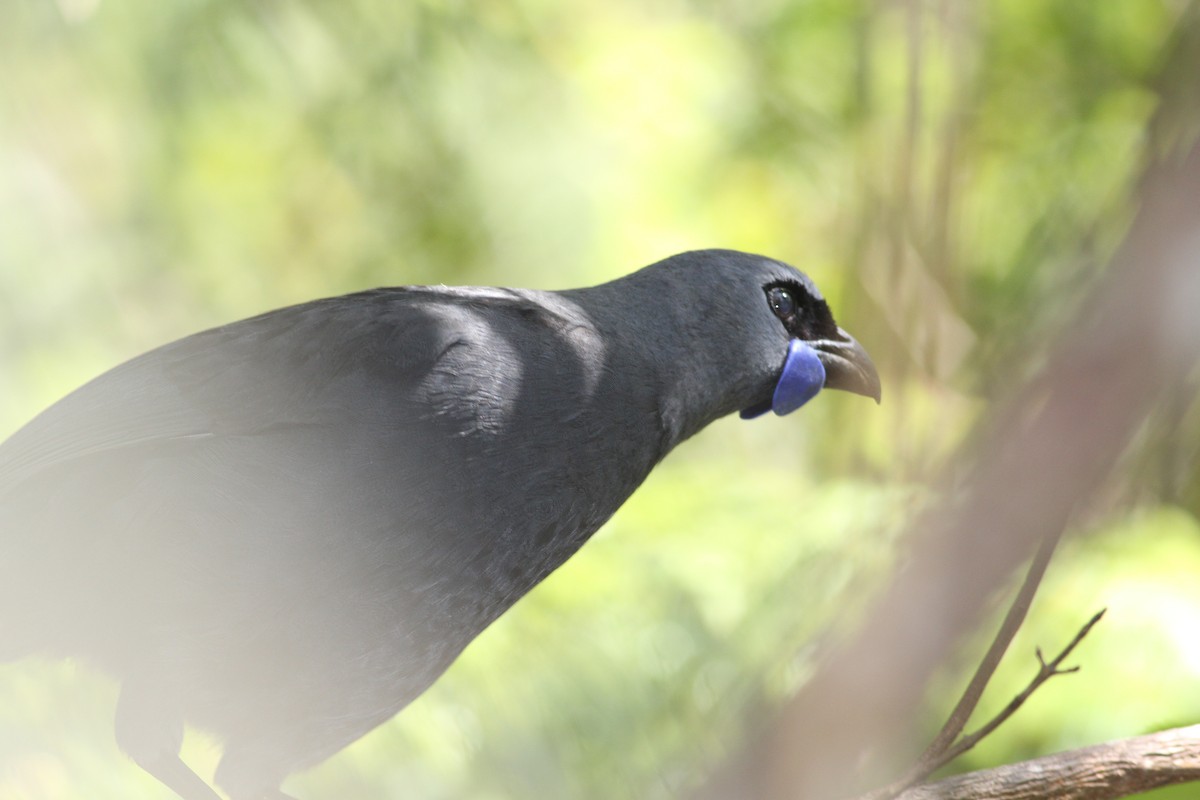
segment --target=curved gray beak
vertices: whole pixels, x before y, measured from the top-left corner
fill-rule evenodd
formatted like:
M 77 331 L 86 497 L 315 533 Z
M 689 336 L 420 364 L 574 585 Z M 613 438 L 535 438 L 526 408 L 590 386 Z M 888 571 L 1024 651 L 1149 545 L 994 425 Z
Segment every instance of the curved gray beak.
M 863 347 L 849 334 L 839 327 L 838 332 L 841 340 L 825 339 L 807 342 L 817 353 L 826 373 L 825 388 L 842 390 L 873 398 L 878 404 L 881 399 L 881 385 L 877 371 L 871 359 Z

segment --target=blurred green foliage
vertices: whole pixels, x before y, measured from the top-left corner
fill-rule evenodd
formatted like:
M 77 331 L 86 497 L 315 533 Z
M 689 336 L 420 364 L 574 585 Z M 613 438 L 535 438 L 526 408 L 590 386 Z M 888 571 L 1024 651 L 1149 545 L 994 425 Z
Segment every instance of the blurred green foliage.
M 55 398 L 122 359 L 197 329 L 296 301 L 388 283 L 484 283 L 559 288 L 602 281 L 680 250 L 719 245 L 769 253 L 809 272 L 885 373 L 885 405 L 825 396 L 791 420 L 722 421 L 674 454 L 591 545 L 476 642 L 443 681 L 396 720 L 290 786 L 301 797 L 648 798 L 677 796 L 739 739 L 747 713 L 802 682 L 821 636 L 844 629 L 898 553 L 894 535 L 924 497 L 920 487 L 967 438 L 989 403 L 1038 367 L 1045 342 L 1064 327 L 1124 231 L 1157 100 L 1158 78 L 1188 4 L 1177 0 L 909 0 L 692 1 L 409 0 L 6 0 L 0 15 L 0 434 L 7 434 Z M 1200 717 L 1200 523 L 1195 478 L 1197 412 L 1187 404 L 1154 421 L 1083 538 L 1062 552 L 989 702 L 1002 705 L 1031 670 L 1032 647 L 1056 648 L 1100 605 L 1111 611 L 1078 653 L 1082 674 L 1057 679 L 967 761 L 979 767 Z M 115 686 L 83 668 L 28 663 L 0 668 L 0 799 L 165 797 L 168 793 L 118 755 L 109 728 Z M 196 732 L 184 754 L 209 775 L 219 749 Z M 932 707 L 948 706 L 961 680 L 951 669 L 933 693 Z M 968 668 L 990 631 L 961 656 Z M 926 736 L 937 716 L 913 725 Z

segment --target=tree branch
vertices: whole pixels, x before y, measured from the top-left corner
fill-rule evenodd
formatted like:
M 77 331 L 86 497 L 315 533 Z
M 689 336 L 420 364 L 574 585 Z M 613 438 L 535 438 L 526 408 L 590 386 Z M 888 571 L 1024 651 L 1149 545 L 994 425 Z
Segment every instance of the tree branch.
M 896 800 L 1041 800 L 1050 794 L 1058 800 L 1112 800 L 1170 785 L 1200 780 L 1200 725 L 1185 727 L 1064 752 L 1031 760 L 956 776 L 934 783 L 911 788 L 900 795 Z

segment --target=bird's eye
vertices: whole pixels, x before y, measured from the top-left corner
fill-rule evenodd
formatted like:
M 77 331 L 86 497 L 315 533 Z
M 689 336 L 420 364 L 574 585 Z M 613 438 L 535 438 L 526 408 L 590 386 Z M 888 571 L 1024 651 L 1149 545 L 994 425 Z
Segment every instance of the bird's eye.
M 797 304 L 791 293 L 786 289 L 779 287 L 773 287 L 768 292 L 768 301 L 773 312 L 776 316 L 782 320 L 786 320 L 794 315 L 797 310 Z

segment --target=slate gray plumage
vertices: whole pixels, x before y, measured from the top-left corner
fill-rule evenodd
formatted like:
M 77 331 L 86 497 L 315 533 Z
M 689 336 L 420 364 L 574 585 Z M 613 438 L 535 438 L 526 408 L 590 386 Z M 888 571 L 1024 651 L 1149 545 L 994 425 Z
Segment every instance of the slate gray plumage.
M 374 290 L 285 308 L 175 341 L 114 368 L 58 402 L 0 446 L 0 655 L 81 656 L 122 682 L 117 714 L 117 740 L 131 757 L 188 800 L 217 797 L 177 756 L 184 722 L 222 736 L 226 750 L 215 780 L 235 800 L 283 798 L 277 786 L 289 773 L 320 761 L 392 716 L 432 683 L 475 636 L 580 547 L 674 446 L 723 415 L 769 402 L 790 339 L 802 338 L 816 349 L 826 370 L 826 386 L 879 397 L 878 378 L 863 350 L 837 326 L 816 288 L 800 272 L 770 259 L 729 251 L 684 253 L 602 286 L 554 293 L 511 289 L 412 287 Z

